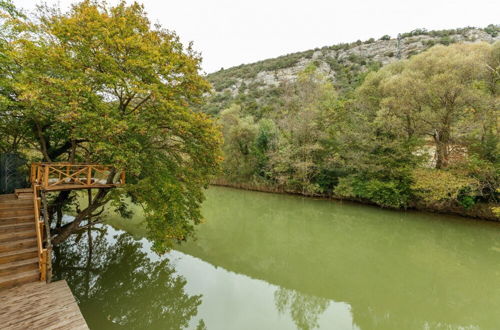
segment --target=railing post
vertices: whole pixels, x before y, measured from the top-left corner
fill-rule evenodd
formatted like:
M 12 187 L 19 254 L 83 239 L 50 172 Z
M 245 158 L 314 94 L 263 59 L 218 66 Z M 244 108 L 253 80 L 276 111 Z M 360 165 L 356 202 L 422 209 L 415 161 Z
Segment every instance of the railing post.
M 38 184 L 39 184 L 40 176 L 40 164 L 36 164 L 35 167 L 35 185 Z
M 92 166 L 88 166 L 87 169 L 87 185 L 90 185 L 91 184 L 92 172 Z
M 36 166 L 33 162 L 31 165 L 30 172 L 30 182 L 33 186 L 36 176 L 35 172 L 36 170 Z
M 49 166 L 45 165 L 44 167 L 44 171 L 43 184 L 42 183 L 43 188 L 47 188 L 48 187 L 49 179 Z

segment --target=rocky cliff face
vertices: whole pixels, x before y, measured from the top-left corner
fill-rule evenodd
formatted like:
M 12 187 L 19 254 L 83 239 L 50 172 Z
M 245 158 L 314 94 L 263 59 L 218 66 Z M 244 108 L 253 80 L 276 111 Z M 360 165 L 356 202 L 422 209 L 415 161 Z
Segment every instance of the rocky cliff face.
M 359 41 L 348 44 L 342 44 L 291 54 L 246 65 L 242 65 L 213 73 L 207 76 L 214 86 L 215 94 L 208 102 L 212 107 L 211 112 L 218 112 L 230 99 L 242 94 L 248 94 L 256 90 L 267 90 L 275 88 L 282 82 L 295 80 L 298 73 L 304 70 L 308 65 L 313 64 L 325 75 L 341 89 L 354 84 L 357 76 L 371 68 L 376 68 L 419 53 L 437 44 L 442 44 L 446 45 L 458 42 L 485 42 L 492 43 L 500 40 L 500 25 L 490 25 L 486 28 L 466 28 L 451 30 L 434 31 L 416 30 L 409 33 L 400 34 L 397 38 L 383 37 L 378 40 L 371 39 L 363 42 Z

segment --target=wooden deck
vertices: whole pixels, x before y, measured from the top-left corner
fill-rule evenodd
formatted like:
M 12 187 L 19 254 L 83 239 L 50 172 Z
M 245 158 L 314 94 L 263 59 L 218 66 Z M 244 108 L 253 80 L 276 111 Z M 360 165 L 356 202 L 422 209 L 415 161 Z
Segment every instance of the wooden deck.
M 7 329 L 89 329 L 80 311 L 76 301 L 67 283 L 63 280 L 47 284 L 43 282 L 38 282 L 30 283 L 0 291 L 0 328 Z

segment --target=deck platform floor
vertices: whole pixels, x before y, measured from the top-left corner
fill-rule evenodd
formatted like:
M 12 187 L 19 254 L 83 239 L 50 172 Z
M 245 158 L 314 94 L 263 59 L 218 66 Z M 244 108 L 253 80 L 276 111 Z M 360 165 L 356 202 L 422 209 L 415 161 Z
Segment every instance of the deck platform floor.
M 89 329 L 82 315 L 75 299 L 65 280 L 49 283 L 37 282 L 30 283 L 0 291 L 0 329 Z

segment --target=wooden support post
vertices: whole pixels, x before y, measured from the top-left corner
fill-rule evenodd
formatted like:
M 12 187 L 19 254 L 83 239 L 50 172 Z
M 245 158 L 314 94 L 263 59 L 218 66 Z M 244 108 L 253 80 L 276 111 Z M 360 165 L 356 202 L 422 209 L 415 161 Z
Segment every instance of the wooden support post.
M 47 250 L 45 249 L 43 249 L 41 254 L 40 257 L 40 280 L 43 281 L 47 281 Z

